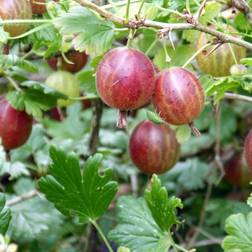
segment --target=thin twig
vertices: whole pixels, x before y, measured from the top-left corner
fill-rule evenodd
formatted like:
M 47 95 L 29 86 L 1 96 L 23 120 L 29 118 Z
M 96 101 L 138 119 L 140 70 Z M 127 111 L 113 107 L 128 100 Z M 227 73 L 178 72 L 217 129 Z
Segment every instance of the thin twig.
M 220 105 L 218 102 L 218 104 L 214 106 L 214 111 L 216 126 L 216 135 L 215 152 L 215 159 L 214 157 L 215 163 L 220 172 L 220 177 L 217 182 L 218 185 L 220 181 L 221 181 L 225 174 L 225 173 L 222 161 L 221 160 L 221 114 Z
M 100 126 L 102 114 L 103 108 L 103 104 L 100 99 L 95 102 L 94 108 L 92 122 L 92 130 L 90 138 L 89 147 L 89 151 L 92 156 L 96 151 L 98 146 L 99 140 L 99 136 Z
M 224 43 L 231 43 L 239 45 L 251 50 L 252 50 L 252 43 L 243 40 L 238 37 L 235 37 L 216 30 L 217 29 L 210 28 L 206 26 L 201 24 L 179 23 L 168 23 L 160 22 L 149 20 L 132 20 L 132 22 L 128 21 L 124 18 L 119 17 L 108 11 L 87 0 L 74 0 L 81 5 L 88 8 L 93 10 L 99 14 L 103 17 L 109 20 L 114 22 L 125 26 L 131 28 L 133 28 L 129 26 L 140 27 L 150 27 L 159 29 L 186 30 L 197 30 L 206 33 L 210 34 L 215 37 L 219 40 Z
M 219 239 L 211 240 L 202 240 L 198 242 L 197 241 L 194 245 L 194 247 L 200 247 L 213 245 L 217 244 L 221 244 L 221 243 L 223 239 L 224 238 L 217 238 Z
M 36 197 L 38 195 L 38 191 L 35 189 L 32 190 L 26 193 L 21 195 L 9 200 L 6 202 L 6 206 L 10 207 L 17 204 L 30 199 Z
M 211 196 L 213 187 L 213 183 L 210 181 L 208 181 L 208 184 L 206 194 L 204 200 L 203 206 L 201 210 L 199 222 L 196 229 L 194 234 L 190 240 L 188 244 L 188 248 L 190 248 L 194 247 L 194 245 L 200 233 L 200 229 L 201 229 L 204 223 L 206 214 L 206 210 L 209 200 Z
M 195 15 L 195 19 L 198 23 L 200 18 L 200 17 L 205 7 L 207 0 L 204 0 L 201 4 L 199 8 L 198 9 L 197 13 Z
M 227 99 L 238 100 L 246 102 L 252 102 L 252 97 L 248 96 L 240 95 L 241 94 L 229 93 L 227 92 L 224 94 L 224 98 Z

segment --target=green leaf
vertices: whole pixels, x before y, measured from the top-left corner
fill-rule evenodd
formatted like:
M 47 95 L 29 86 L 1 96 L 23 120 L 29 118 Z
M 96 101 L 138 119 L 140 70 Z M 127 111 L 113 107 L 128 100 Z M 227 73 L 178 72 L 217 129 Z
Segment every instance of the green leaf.
M 247 203 L 251 208 L 252 206 L 252 194 L 251 194 L 247 201 Z
M 218 79 L 218 80 L 211 83 L 211 85 L 209 85 L 205 91 L 208 97 L 209 96 L 215 95 L 215 102 L 216 102 L 220 101 L 223 97 L 225 92 L 228 91 L 236 91 L 239 86 L 241 85 L 240 81 L 230 76 L 231 77 L 222 78 Z
M 214 144 L 215 140 L 213 136 L 214 135 L 206 134 L 201 134 L 201 136 L 197 137 L 192 137 L 187 141 L 182 144 L 184 145 L 181 145 L 181 155 L 184 156 L 190 156 L 195 155 L 200 152 L 209 149 Z
M 186 59 L 190 58 L 194 53 L 195 52 L 195 48 L 189 45 L 180 45 L 178 46 L 177 46 L 175 52 L 171 46 L 167 47 L 167 50 L 171 60 L 169 63 L 165 61 L 165 56 L 164 49 L 162 48 L 156 53 L 153 60 L 155 65 L 157 65 L 158 68 L 162 70 L 168 67 L 178 66 L 182 66 L 186 61 Z
M 247 215 L 247 216 L 243 214 L 239 213 L 239 214 L 232 215 L 226 220 L 225 229 L 228 234 L 229 235 L 225 237 L 223 241 L 222 246 L 225 252 L 230 252 L 234 251 L 241 252 L 251 252 L 252 244 L 252 212 Z
M 83 86 L 83 92 L 84 90 L 85 94 L 90 93 L 95 94 L 97 93 L 96 89 L 95 72 L 92 70 L 88 70 L 84 71 L 81 71 L 77 76 L 77 78 L 81 86 L 82 88 Z
M 8 174 L 10 175 L 9 180 L 11 180 L 15 178 L 17 178 L 23 175 L 27 176 L 31 175 L 30 174 L 24 163 L 23 163 L 18 160 L 10 160 L 12 161 L 7 160 L 6 155 L 6 153 L 3 147 L 0 144 L 0 176 L 5 175 L 3 174 Z
M 5 234 L 8 228 L 10 220 L 11 220 L 11 213 L 9 209 L 5 208 L 5 198 L 4 194 L 0 193 L 0 234 Z
M 144 197 L 152 213 L 152 215 L 154 219 L 161 229 L 163 231 L 169 231 L 173 225 L 178 224 L 180 223 L 176 215 L 176 209 L 179 208 L 183 208 L 183 205 L 180 199 L 173 197 L 169 198 L 167 192 L 166 188 L 161 186 L 161 183 L 157 176 L 157 175 L 154 174 L 151 179 L 150 186 L 149 188 L 145 190 L 145 192 Z
M 242 58 L 240 62 L 245 65 L 248 66 L 252 66 L 252 58 L 243 58 L 243 60 Z
M 217 2 L 212 2 L 208 3 L 204 9 L 205 10 L 203 14 L 200 18 L 200 22 L 204 24 L 206 24 L 210 22 L 210 21 L 218 16 L 222 8 L 222 4 L 221 4 Z
M 209 171 L 209 167 L 207 163 L 202 162 L 195 158 L 196 159 L 188 159 L 184 162 L 180 162 L 176 164 L 176 165 L 172 170 L 165 174 L 161 176 L 160 177 L 162 183 L 168 187 L 170 187 L 171 183 L 175 183 L 174 187 L 175 186 L 177 186 L 182 190 L 186 189 L 188 190 L 192 190 L 203 189 L 205 185 L 205 180 L 207 175 Z
M 28 200 L 22 201 L 10 207 L 12 214 L 12 219 L 8 231 L 8 235 L 14 239 L 19 241 L 26 242 L 30 242 L 34 240 L 34 239 L 41 240 L 43 239 L 53 232 L 55 234 L 61 231 L 63 223 L 63 216 L 55 209 L 53 205 L 41 196 L 36 196 Z M 29 192 L 35 188 L 35 183 L 31 180 L 27 178 L 22 178 L 15 184 L 14 189 L 16 194 L 11 196 L 16 197 L 25 194 Z
M 108 169 L 104 170 L 102 177 L 98 171 L 102 161 L 102 155 L 97 154 L 87 160 L 83 172 L 81 172 L 78 158 L 72 154 L 67 155 L 61 150 L 51 147 L 50 150 L 50 156 L 52 160 L 52 163 L 49 168 L 50 174 L 40 180 L 39 183 L 40 190 L 45 194 L 48 200 L 52 202 L 59 211 L 68 216 L 78 216 L 81 222 L 94 221 L 104 214 L 115 195 L 117 190 L 117 183 L 111 180 L 112 176 L 112 170 Z
M 221 107 L 221 138 L 222 142 L 227 142 L 228 140 L 231 141 L 237 128 L 237 124 L 236 115 L 232 107 L 228 106 L 227 104 L 223 104 Z M 209 131 L 212 136 L 214 136 L 216 135 L 215 131 L 216 129 L 216 125 L 214 121 L 213 120 L 209 130 Z
M 251 209 L 246 203 L 237 201 L 238 200 L 232 200 L 221 197 L 217 198 L 214 198 L 210 200 L 206 208 L 206 215 L 207 213 L 206 224 L 208 226 L 212 226 L 217 225 L 218 228 L 222 230 L 222 228 L 223 230 L 225 225 L 225 221 L 229 216 L 234 214 L 241 213 L 245 215 L 251 212 Z
M 112 22 L 100 19 L 94 13 L 90 11 L 86 8 L 78 7 L 73 7 L 68 12 L 57 18 L 54 21 L 55 26 L 59 29 L 62 34 L 66 34 L 70 35 L 74 34 L 76 35 L 72 42 L 75 49 L 79 51 L 84 51 L 85 49 L 87 53 L 93 56 L 97 56 L 102 54 L 112 47 L 112 41 L 114 34 L 114 25 Z
M 4 55 L 6 54 L 1 54 L 0 57 L 0 66 L 1 68 L 6 70 L 10 70 L 10 68 L 15 67 L 19 68 L 28 72 L 36 73 L 38 70 L 38 68 L 30 61 L 26 60 L 22 58 L 20 58 L 14 54 Z
M 142 198 L 137 199 L 131 196 L 123 196 L 118 199 L 117 206 L 119 211 L 118 216 L 118 225 L 111 231 L 109 233 L 108 237 L 117 243 L 117 245 L 129 248 L 131 252 L 161 252 L 168 251 L 172 244 L 172 240 L 168 232 L 163 232 L 159 227 L 153 218 L 150 210 L 147 205 L 145 200 Z
M 158 124 L 162 124 L 165 122 L 161 119 L 163 118 L 158 117 L 160 116 L 154 112 L 148 110 L 146 113 L 147 114 L 147 118 L 154 123 Z
M 176 128 L 176 137 L 179 143 L 181 143 L 181 144 L 186 142 L 190 139 L 191 135 L 191 130 L 189 126 L 187 125 L 183 125 Z
M 61 139 L 72 139 L 79 140 L 83 138 L 84 136 L 85 130 L 89 130 L 89 124 L 88 127 L 84 124 L 80 117 L 81 117 L 81 112 L 82 108 L 80 103 L 76 103 L 69 106 L 67 108 L 67 115 L 62 122 L 60 122 L 52 120 L 44 120 L 44 124 L 47 128 L 47 132 L 50 136 L 55 137 Z
M 7 98 L 13 107 L 19 110 L 25 110 L 29 114 L 36 118 L 42 118 L 42 111 L 45 111 L 56 106 L 58 98 L 67 99 L 67 96 L 41 83 L 33 81 L 26 81 L 21 83 L 21 86 L 25 88 L 21 91 L 13 91 L 8 93 Z

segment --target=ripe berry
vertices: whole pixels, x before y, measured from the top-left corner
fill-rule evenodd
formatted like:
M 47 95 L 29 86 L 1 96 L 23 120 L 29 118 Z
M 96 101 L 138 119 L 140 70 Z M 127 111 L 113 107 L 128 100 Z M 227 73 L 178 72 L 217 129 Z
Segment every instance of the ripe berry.
M 67 59 L 73 63 L 75 64 L 71 64 L 67 63 L 63 58 L 62 61 L 62 70 L 68 71 L 72 73 L 75 73 L 81 70 L 86 64 L 88 60 L 88 56 L 85 52 L 71 51 L 66 54 Z
M 232 54 L 230 47 L 232 47 L 235 57 L 238 62 L 245 57 L 246 53 L 246 49 L 240 46 L 224 43 L 217 49 L 212 52 L 211 51 L 216 45 L 211 46 L 207 47 L 204 51 L 197 55 L 196 59 L 199 67 L 202 72 L 209 74 L 215 77 L 225 76 L 230 75 L 230 70 L 231 66 L 235 64 L 234 56 Z M 213 36 L 212 38 L 209 34 L 201 33 L 197 42 L 197 49 L 200 49 L 210 41 L 212 41 Z M 233 28 L 229 28 L 230 31 L 237 32 Z M 206 54 L 211 53 L 208 55 Z
M 157 111 L 161 117 L 167 122 L 171 124 L 177 125 L 190 124 L 194 119 L 198 117 L 202 110 L 204 106 L 204 102 L 205 98 L 203 90 L 201 85 L 198 79 L 192 73 L 187 70 L 183 68 L 176 67 L 160 72 L 157 77 L 153 100 L 154 105 Z
M 31 19 L 32 15 L 32 12 L 30 2 L 27 0 L 1 0 L 0 5 L 0 19 L 6 20 L 7 19 L 11 20 L 16 19 Z M 21 35 L 22 34 L 27 30 L 28 26 L 27 24 L 17 24 L 13 25 L 4 25 L 4 30 L 9 33 L 12 37 Z
M 45 13 L 46 11 L 46 4 L 45 6 L 46 1 L 44 0 L 31 0 L 32 9 L 32 13 L 35 14 L 41 15 Z
M 249 184 L 252 180 L 252 170 L 248 168 L 248 166 L 245 161 L 244 158 L 244 156 L 240 153 L 235 153 L 230 160 L 226 163 L 225 164 L 225 176 L 228 182 L 229 181 L 232 185 L 238 186 L 245 187 L 243 186 L 248 186 Z
M 70 51 L 66 53 L 66 58 L 74 64 L 67 63 L 62 57 L 53 57 L 47 60 L 48 63 L 54 71 L 58 69 L 58 61 L 61 60 L 61 69 L 72 73 L 75 73 L 81 70 L 86 64 L 88 60 L 88 55 L 84 52 L 72 51 Z
M 31 133 L 32 127 L 32 121 L 33 123 L 32 117 L 27 114 L 23 111 L 19 111 L 11 107 L 9 103 L 5 98 L 1 97 L 0 98 L 0 136 L 2 143 L 2 144 L 6 150 L 10 150 L 19 147 L 25 143 L 28 139 Z
M 251 129 L 247 136 L 245 140 L 245 144 L 244 151 L 245 157 L 247 164 L 249 167 L 250 168 L 252 169 L 252 131 Z
M 111 50 L 106 54 L 100 63 L 97 72 L 97 80 L 96 84 L 97 90 L 101 98 L 108 106 L 119 109 L 121 111 L 127 111 L 136 109 L 141 107 L 149 102 L 153 93 L 155 82 L 154 84 L 155 71 L 152 62 L 141 52 L 137 50 L 125 47 L 120 47 Z M 121 127 L 126 126 L 119 123 Z
M 74 75 L 68 72 L 64 71 L 58 71 L 53 73 L 46 79 L 45 84 L 54 89 L 70 97 L 78 97 L 80 93 L 80 90 L 79 83 L 76 79 Z M 69 100 L 59 99 L 58 102 L 58 106 L 67 106 L 73 103 L 73 101 Z
M 153 174 L 153 173 L 160 174 L 165 172 L 171 168 L 177 162 L 179 155 L 179 145 L 176 139 L 174 132 L 166 125 L 158 125 L 146 120 L 140 123 L 134 130 L 130 138 L 130 142 L 129 149 L 131 158 L 134 164 L 141 170 L 146 173 Z

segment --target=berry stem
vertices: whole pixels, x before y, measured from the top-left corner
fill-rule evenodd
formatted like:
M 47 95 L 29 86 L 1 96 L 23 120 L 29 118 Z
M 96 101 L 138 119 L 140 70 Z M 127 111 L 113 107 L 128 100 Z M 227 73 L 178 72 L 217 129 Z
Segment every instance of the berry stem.
M 193 122 L 192 122 L 188 124 L 191 129 L 192 134 L 197 137 L 200 137 L 201 135 L 201 133 L 200 132 L 194 124 Z
M 13 78 L 7 75 L 4 75 L 4 76 L 10 83 L 17 91 L 22 91 L 22 90 L 15 81 L 16 80 L 12 79 Z
M 145 0 L 142 0 L 139 8 L 137 16 L 140 17 L 141 12 L 145 2 Z
M 230 49 L 232 56 L 234 60 L 235 64 L 238 64 L 238 62 L 235 54 L 232 46 L 229 42 L 228 45 Z
M 18 36 L 14 37 L 9 37 L 9 40 L 13 40 L 22 38 L 32 34 L 38 31 L 46 28 L 52 25 L 51 21 L 50 23 L 46 22 L 48 23 L 45 23 L 28 31 Z
M 182 67 L 184 68 L 194 60 L 196 56 L 206 49 L 207 47 L 211 45 L 211 43 L 209 43 L 205 45 L 198 50 L 186 61 Z
M 0 25 L 8 25 L 25 24 L 37 24 L 52 23 L 52 20 L 50 19 L 15 19 L 11 20 L 7 19 L 9 20 L 0 20 Z
M 148 55 L 150 51 L 151 51 L 158 41 L 158 39 L 155 39 L 151 44 L 147 50 L 145 52 L 146 55 Z
M 127 126 L 127 113 L 128 115 L 127 111 L 119 111 L 117 125 L 118 128 L 126 128 Z
M 127 0 L 126 11 L 125 18 L 127 22 L 129 20 L 129 16 L 130 6 L 131 0 Z

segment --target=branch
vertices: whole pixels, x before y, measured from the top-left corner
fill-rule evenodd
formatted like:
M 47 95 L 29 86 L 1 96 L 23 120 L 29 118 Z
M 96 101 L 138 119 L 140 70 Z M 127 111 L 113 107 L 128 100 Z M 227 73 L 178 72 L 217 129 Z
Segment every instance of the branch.
M 221 112 L 220 103 L 214 105 L 214 113 L 215 121 L 216 127 L 215 125 L 216 134 L 215 151 L 215 157 L 214 159 L 218 169 L 219 169 L 220 173 L 220 177 L 218 180 L 217 184 L 219 184 L 219 183 L 225 175 L 225 173 L 222 161 L 221 160 Z
M 213 245 L 217 244 L 221 244 L 221 243 L 224 238 L 218 238 L 214 240 L 202 240 L 194 244 L 194 247 L 200 247 Z
M 206 26 L 200 24 L 180 23 L 168 23 L 160 22 L 149 20 L 134 20 L 128 21 L 124 18 L 119 17 L 108 11 L 87 0 L 74 0 L 84 7 L 86 7 L 93 10 L 105 18 L 116 23 L 130 28 L 149 27 L 160 29 L 175 30 L 197 30 L 206 33 L 210 34 L 219 39 L 223 43 L 231 43 L 242 46 L 252 51 L 252 43 L 243 40 L 237 37 L 232 36 L 215 30 Z
M 99 140 L 99 135 L 101 119 L 102 116 L 103 104 L 101 101 L 102 100 L 98 100 L 96 101 L 95 102 L 93 115 L 92 122 L 92 130 L 90 138 L 89 147 L 90 154 L 92 155 L 96 152 Z
M 225 93 L 224 96 L 224 98 L 229 99 L 238 100 L 248 102 L 252 102 L 252 97 L 248 96 L 241 95 L 233 93 Z
M 195 232 L 188 243 L 188 248 L 190 248 L 194 247 L 196 241 L 200 233 L 200 229 L 201 229 L 205 221 L 207 206 L 212 194 L 213 184 L 211 181 L 209 181 L 207 186 L 207 190 L 205 196 L 203 205 L 201 210 L 199 222 L 195 231 Z
M 38 195 L 38 191 L 35 189 L 33 190 L 32 190 L 26 193 L 21 195 L 9 200 L 6 202 L 6 206 L 8 206 L 9 207 L 22 202 L 23 201 L 28 200 Z

